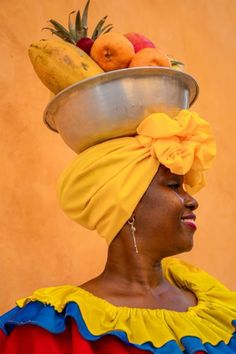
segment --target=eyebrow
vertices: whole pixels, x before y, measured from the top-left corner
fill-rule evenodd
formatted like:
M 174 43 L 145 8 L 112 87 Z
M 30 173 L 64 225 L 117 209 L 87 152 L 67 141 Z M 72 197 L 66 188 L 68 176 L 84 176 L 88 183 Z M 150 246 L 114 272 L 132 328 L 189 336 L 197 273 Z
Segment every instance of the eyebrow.
M 181 175 L 179 175 L 172 173 L 169 169 L 165 169 L 164 172 L 164 176 L 171 177 L 181 177 Z
M 182 175 L 180 175 L 172 173 L 170 170 L 166 170 L 163 175 L 164 178 L 173 178 L 182 179 L 185 177 Z
M 162 171 L 163 171 L 163 173 L 161 177 L 165 179 L 168 178 L 176 178 L 181 179 L 185 177 L 182 175 L 175 174 L 170 171 L 170 169 L 169 169 L 164 166 L 162 167 L 164 167 Z

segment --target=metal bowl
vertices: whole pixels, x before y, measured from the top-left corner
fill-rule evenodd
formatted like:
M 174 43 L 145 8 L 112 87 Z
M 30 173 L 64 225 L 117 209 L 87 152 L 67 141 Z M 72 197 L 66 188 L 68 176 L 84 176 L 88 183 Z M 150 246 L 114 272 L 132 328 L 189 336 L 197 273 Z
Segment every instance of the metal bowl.
M 140 67 L 136 68 L 130 68 L 113 71 L 98 75 L 72 85 L 62 91 L 51 100 L 45 110 L 44 115 L 44 121 L 51 130 L 59 132 L 62 138 L 69 147 L 77 153 L 79 153 L 91 146 L 109 139 L 124 136 L 132 136 L 136 134 L 136 129 L 140 122 L 151 113 L 158 112 L 164 112 L 173 117 L 182 109 L 188 109 L 197 98 L 199 90 L 197 82 L 188 74 L 168 68 L 160 67 Z

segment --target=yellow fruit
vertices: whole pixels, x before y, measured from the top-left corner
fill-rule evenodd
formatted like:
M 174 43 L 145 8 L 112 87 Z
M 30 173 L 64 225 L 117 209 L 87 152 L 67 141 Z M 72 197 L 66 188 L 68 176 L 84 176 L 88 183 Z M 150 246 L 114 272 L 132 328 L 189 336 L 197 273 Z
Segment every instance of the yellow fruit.
M 105 72 L 83 51 L 74 45 L 61 40 L 50 39 L 48 40 L 43 40 L 33 43 L 29 48 L 29 56 L 33 66 L 38 76 L 47 88 L 55 94 L 67 87 L 77 82 L 102 73 Z

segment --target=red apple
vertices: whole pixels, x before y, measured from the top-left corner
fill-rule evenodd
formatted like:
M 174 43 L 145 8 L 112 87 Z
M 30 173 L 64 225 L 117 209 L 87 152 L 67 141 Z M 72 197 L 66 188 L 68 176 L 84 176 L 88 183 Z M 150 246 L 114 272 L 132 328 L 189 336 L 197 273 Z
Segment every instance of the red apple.
M 154 48 L 156 47 L 154 43 L 143 35 L 138 33 L 132 32 L 125 34 L 125 36 L 133 45 L 135 52 L 136 53 L 145 48 Z
M 94 42 L 91 38 L 85 37 L 83 38 L 81 38 L 78 42 L 77 40 L 76 46 L 83 50 L 85 52 L 89 55 L 90 55 L 90 53 L 92 46 Z

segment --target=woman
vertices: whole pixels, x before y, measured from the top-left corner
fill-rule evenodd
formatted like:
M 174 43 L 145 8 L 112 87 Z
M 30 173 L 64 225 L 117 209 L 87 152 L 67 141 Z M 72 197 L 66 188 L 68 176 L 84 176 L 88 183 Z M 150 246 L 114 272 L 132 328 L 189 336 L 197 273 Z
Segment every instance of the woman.
M 162 113 L 151 114 L 137 127 L 137 136 L 113 139 L 94 146 L 81 153 L 64 171 L 59 182 L 59 198 L 63 209 L 73 220 L 90 229 L 96 229 L 100 236 L 104 237 L 109 245 L 107 262 L 103 273 L 96 278 L 80 286 L 64 286 L 37 290 L 33 295 L 17 302 L 17 307 L 2 317 L 2 343 L 1 353 L 19 354 L 66 353 L 100 354 L 135 353 L 213 353 L 236 353 L 236 294 L 230 291 L 212 277 L 201 270 L 176 259 L 167 257 L 191 250 L 196 226 L 194 211 L 199 207 L 197 202 L 190 194 L 200 189 L 204 184 L 203 171 L 209 168 L 215 153 L 215 146 L 208 123 L 192 112 L 183 109 L 174 119 Z

